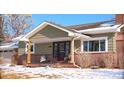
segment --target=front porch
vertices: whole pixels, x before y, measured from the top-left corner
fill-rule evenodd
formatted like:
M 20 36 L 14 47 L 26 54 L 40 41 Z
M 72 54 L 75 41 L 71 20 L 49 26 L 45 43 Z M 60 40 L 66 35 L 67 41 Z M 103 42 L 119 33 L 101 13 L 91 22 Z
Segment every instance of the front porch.
M 21 53 L 21 55 L 27 55 L 23 59 L 25 62 L 26 60 L 26 65 L 30 66 L 30 64 L 35 64 L 50 63 L 73 63 L 71 64 L 75 65 L 74 58 L 74 54 L 75 50 L 81 50 L 81 44 L 83 39 L 86 39 L 91 37 L 75 32 L 77 31 L 70 30 L 52 23 L 44 22 L 44 23 L 40 25 L 35 29 L 33 30 L 22 38 L 20 41 L 26 42 L 24 43 L 27 44 L 26 48 L 26 54 L 25 53 L 25 46 L 19 49 L 22 50 L 18 53 Z M 23 52 L 20 52 L 22 51 L 23 49 Z M 33 46 L 34 44 L 34 48 Z
M 27 43 L 27 45 L 25 45 L 27 48 L 27 52 L 19 57 L 19 61 L 18 64 L 21 65 L 23 64 L 24 65 L 31 67 L 44 66 L 48 66 L 48 65 L 53 67 L 57 67 L 61 65 L 61 67 L 75 67 L 73 62 L 71 61 L 74 61 L 74 52 L 76 51 L 80 51 L 81 47 L 81 45 L 80 45 L 82 41 L 83 40 L 78 39 L 74 40 L 75 39 L 71 40 L 72 39 L 70 36 L 70 40 L 68 39 L 65 41 L 58 39 L 55 40 L 57 41 L 46 42 L 42 42 L 42 40 L 38 41 L 34 41 L 30 42 L 32 44 Z
M 33 67 L 40 66 L 45 66 L 49 65 L 50 66 L 51 64 L 53 68 L 53 65 L 57 65 L 59 64 L 63 65 L 61 64 L 66 65 L 64 64 L 70 65 L 69 61 L 70 61 L 69 57 L 71 49 L 70 51 L 70 41 L 60 41 L 58 42 L 51 42 L 41 43 L 35 42 L 35 43 L 30 45 L 30 49 L 25 49 L 27 50 L 26 54 L 24 54 L 19 57 L 19 61 L 18 64 L 21 64 Z M 30 62 L 27 61 L 31 60 L 30 61 Z M 28 45 L 29 47 L 29 44 Z

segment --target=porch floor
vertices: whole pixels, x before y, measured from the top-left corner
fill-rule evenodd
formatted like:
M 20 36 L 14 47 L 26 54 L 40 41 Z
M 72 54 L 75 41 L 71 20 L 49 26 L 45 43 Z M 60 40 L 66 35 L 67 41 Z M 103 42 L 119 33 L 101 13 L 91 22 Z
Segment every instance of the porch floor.
M 68 63 L 58 62 L 56 63 L 32 63 L 25 65 L 28 67 L 47 67 L 47 66 L 55 68 L 78 68 L 76 67 L 71 63 Z

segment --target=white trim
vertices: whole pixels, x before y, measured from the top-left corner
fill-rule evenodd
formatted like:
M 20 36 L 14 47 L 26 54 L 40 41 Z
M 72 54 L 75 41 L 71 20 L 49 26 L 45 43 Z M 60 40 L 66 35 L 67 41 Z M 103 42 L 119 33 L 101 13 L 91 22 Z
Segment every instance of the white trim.
M 33 53 L 31 50 L 31 54 L 34 54 L 35 52 L 35 43 L 31 43 L 32 46 L 33 44 Z M 25 48 L 25 52 L 27 55 L 28 52 L 28 48 L 27 50 L 28 43 L 26 43 Z
M 22 37 L 23 38 L 24 35 L 20 35 L 20 36 L 13 38 L 12 41 L 15 42 L 19 41 Z
M 83 52 L 84 48 L 83 50 L 84 46 L 83 43 L 83 39 L 79 40 L 81 41 L 81 52 Z
M 76 31 L 74 32 L 71 31 L 63 28 L 61 27 L 48 22 L 44 22 L 38 26 L 34 29 L 28 33 L 23 37 L 22 38 L 20 41 L 28 41 L 28 37 L 29 38 L 35 34 L 39 31 L 46 27 L 48 25 L 52 26 L 61 30 L 68 33 L 68 36 L 73 37 L 81 36 L 79 37 L 84 38 L 91 38 L 89 36 L 78 33 Z
M 47 24 L 59 29 L 68 33 L 72 33 L 74 32 L 70 32 L 70 31 L 60 27 L 53 24 L 47 22 Z
M 124 25 L 121 26 L 120 25 L 115 25 L 110 27 L 98 27 L 98 28 L 91 28 L 91 29 L 79 30 L 79 31 L 77 31 L 78 33 L 84 33 L 84 34 L 100 34 L 100 33 L 112 33 L 112 32 L 119 32 L 121 27 L 122 28 Z M 120 26 L 120 27 L 119 27 Z
M 120 32 L 122 27 L 124 27 L 124 24 L 121 24 L 123 25 L 119 25 L 121 26 L 117 28 L 117 31 Z
M 107 39 L 109 37 L 105 36 L 107 37 L 94 37 L 84 40 L 85 41 L 97 40 Z
M 39 31 L 46 27 L 48 25 L 50 25 L 61 30 L 66 32 L 70 35 L 74 35 L 72 34 L 74 33 L 61 27 L 55 25 L 51 23 L 45 22 L 44 22 L 38 26 L 28 33 L 21 39 L 23 40 L 24 39 L 25 41 L 25 38 L 29 38 Z
M 91 51 L 87 52 L 85 51 L 82 53 L 108 53 L 108 51 Z
M 47 23 L 45 22 L 42 23 L 31 31 L 25 35 L 22 39 L 25 38 L 27 38 L 33 34 L 37 33 L 39 31 L 40 27 L 42 27 Z
M 85 40 L 83 40 L 83 42 L 86 41 L 88 41 L 88 51 L 84 51 L 84 50 L 82 47 L 82 43 L 81 45 L 81 49 L 83 49 L 84 52 L 87 53 L 98 53 L 96 52 L 100 53 L 101 52 L 101 53 L 108 52 L 108 37 L 95 37 L 97 38 L 92 38 Z M 93 41 L 91 40 L 105 40 L 105 51 L 101 51 L 100 49 L 100 41 L 99 44 L 99 51 L 89 51 L 89 41 Z M 82 50 L 80 51 L 82 52 Z M 84 46 L 84 45 L 83 44 L 83 46 Z
M 100 39 L 99 42 L 99 51 L 101 51 L 100 44 Z M 106 42 L 106 41 L 105 40 L 105 42 Z M 105 44 L 105 46 L 106 46 L 106 45 Z
M 106 51 L 104 52 L 108 52 L 108 37 L 106 37 L 105 42 L 106 46 L 105 44 L 106 48 L 105 46 Z

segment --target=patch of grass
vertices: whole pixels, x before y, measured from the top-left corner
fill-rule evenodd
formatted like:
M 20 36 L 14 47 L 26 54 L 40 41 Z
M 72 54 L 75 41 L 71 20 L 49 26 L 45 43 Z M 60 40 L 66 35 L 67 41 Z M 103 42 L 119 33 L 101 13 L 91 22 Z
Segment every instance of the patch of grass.
M 26 75 L 22 73 L 6 73 L 6 71 L 0 71 L 1 77 L 0 78 L 3 79 L 27 79 L 30 78 Z
M 49 75 L 39 74 L 34 75 L 31 73 L 22 73 L 10 72 L 5 70 L 1 70 L 0 73 L 0 79 L 24 79 L 37 78 L 41 78 L 54 79 L 58 79 L 63 77 L 60 75 L 53 74 Z
M 58 79 L 63 77 L 60 75 L 53 74 L 51 75 L 46 75 L 40 74 L 40 77 L 50 79 Z

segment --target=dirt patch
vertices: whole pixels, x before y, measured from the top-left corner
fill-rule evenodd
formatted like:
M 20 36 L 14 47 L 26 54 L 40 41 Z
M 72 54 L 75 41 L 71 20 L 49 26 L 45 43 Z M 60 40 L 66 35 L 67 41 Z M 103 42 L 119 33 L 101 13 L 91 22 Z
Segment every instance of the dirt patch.
M 49 75 L 39 74 L 35 74 L 35 75 L 31 73 L 16 73 L 11 71 L 11 72 L 5 70 L 1 70 L 0 73 L 0 79 L 24 79 L 37 78 L 42 78 L 51 79 L 55 79 L 62 78 L 62 76 L 60 75 L 53 74 Z
M 1 77 L 0 78 L 3 79 L 25 79 L 28 78 L 26 79 L 30 78 L 26 75 L 22 73 L 9 73 L 6 71 L 2 71 L 4 70 L 0 71 Z

